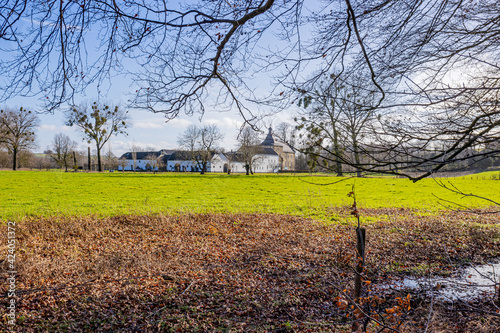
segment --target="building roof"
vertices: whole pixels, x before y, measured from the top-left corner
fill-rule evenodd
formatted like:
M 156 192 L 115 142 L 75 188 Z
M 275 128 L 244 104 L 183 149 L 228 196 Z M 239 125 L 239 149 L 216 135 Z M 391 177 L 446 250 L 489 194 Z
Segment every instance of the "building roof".
M 272 147 L 258 146 L 254 146 L 258 149 L 255 151 L 255 155 L 267 155 L 278 156 L 278 154 Z M 244 155 L 241 151 L 241 147 L 237 152 L 225 153 L 226 156 L 232 161 L 239 162 L 243 162 L 244 160 Z
M 261 145 L 266 146 L 273 146 L 275 143 L 274 137 L 273 136 L 272 129 L 273 128 L 269 127 L 269 131 L 264 141 L 263 141 Z
M 287 144 L 282 142 L 276 141 L 274 145 L 275 146 L 282 146 L 283 148 L 283 152 L 286 153 L 295 153 L 293 149 Z
M 228 160 L 232 162 L 244 162 L 243 156 L 241 153 L 235 152 L 227 152 L 223 154 L 225 156 L 226 160 Z
M 161 154 L 159 155 L 170 155 L 174 153 L 175 151 L 176 153 L 176 150 L 170 149 L 161 149 L 159 153 Z
M 174 161 L 174 160 L 178 161 L 187 160 L 202 160 L 202 155 L 203 157 L 206 152 L 201 151 L 187 151 L 175 150 L 170 156 L 169 154 L 168 160 L 170 161 Z M 212 156 L 213 156 L 217 153 L 215 151 L 211 151 Z
M 160 155 L 160 152 L 154 151 L 152 152 L 135 152 L 135 159 L 138 160 L 143 160 L 147 159 L 148 156 L 151 155 L 155 156 L 157 159 Z M 124 159 L 133 160 L 134 158 L 134 152 L 126 152 L 128 153 L 124 153 L 120 158 L 120 159 Z
M 168 155 L 168 160 L 172 161 L 177 160 L 186 160 L 191 159 L 191 153 L 187 151 L 183 151 L 177 150 L 178 151 L 174 151 L 172 154 Z
M 258 149 L 258 154 L 269 155 L 278 155 L 278 153 L 271 147 L 269 147 L 261 146 L 259 150 Z

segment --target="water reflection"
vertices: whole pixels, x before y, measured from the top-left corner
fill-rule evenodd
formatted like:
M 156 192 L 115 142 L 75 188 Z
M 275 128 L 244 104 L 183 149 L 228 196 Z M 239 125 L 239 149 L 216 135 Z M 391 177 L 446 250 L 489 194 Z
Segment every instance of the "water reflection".
M 443 301 L 457 301 L 455 300 L 469 301 L 475 299 L 495 296 L 496 288 L 500 282 L 500 262 L 497 263 L 474 266 L 468 268 L 460 275 L 453 277 L 407 277 L 401 280 L 394 281 L 390 284 L 379 286 L 379 288 L 386 290 L 400 290 L 411 289 L 416 292 L 420 292 L 428 296 L 433 296 L 437 299 Z

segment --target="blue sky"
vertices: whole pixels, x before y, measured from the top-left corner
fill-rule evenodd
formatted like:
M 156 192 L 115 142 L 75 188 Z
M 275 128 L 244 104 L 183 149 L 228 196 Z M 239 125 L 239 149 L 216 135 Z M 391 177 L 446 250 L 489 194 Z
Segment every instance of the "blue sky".
M 106 152 L 110 146 L 115 155 L 119 156 L 129 150 L 133 144 L 143 148 L 150 147 L 157 149 L 169 149 L 178 148 L 177 138 L 189 125 L 216 124 L 225 135 L 221 146 L 227 150 L 237 149 L 237 136 L 242 120 L 237 111 L 233 110 L 221 112 L 214 110 L 207 110 L 200 122 L 199 115 L 189 116 L 182 114 L 178 117 L 167 122 L 163 114 L 141 110 L 126 108 L 126 102 L 130 93 L 134 88 L 123 89 L 124 78 L 116 78 L 116 86 L 111 83 L 111 89 L 107 95 L 112 105 L 121 104 L 123 109 L 129 109 L 130 125 L 127 136 L 121 135 L 112 138 L 109 145 L 104 148 Z M 40 152 L 51 147 L 54 135 L 58 133 L 66 134 L 79 143 L 79 149 L 86 151 L 88 144 L 83 141 L 83 136 L 76 127 L 69 127 L 64 124 L 64 114 L 60 109 L 52 114 L 44 113 L 37 99 L 17 97 L 3 103 L 2 108 L 9 107 L 22 107 L 39 112 L 41 124 L 37 131 L 37 147 L 33 152 Z M 266 118 L 262 130 L 266 131 L 269 124 L 276 126 L 283 121 L 291 122 L 291 112 L 282 112 L 272 117 Z M 270 82 L 271 78 L 263 74 L 260 80 Z
M 128 136 L 120 135 L 112 138 L 110 143 L 112 151 L 116 155 L 120 155 L 129 150 L 132 145 L 136 145 L 144 148 L 149 147 L 154 147 L 155 149 L 170 148 L 177 148 L 177 136 L 181 133 L 191 124 L 200 124 L 197 118 L 184 116 L 170 121 L 167 123 L 161 114 L 155 114 L 145 111 L 133 110 L 129 111 L 131 118 L 131 125 L 128 131 Z M 79 148 L 84 151 L 89 144 L 82 141 L 83 137 L 77 128 L 72 128 L 64 125 L 64 117 L 61 112 L 57 112 L 53 115 L 47 114 L 40 115 L 41 121 L 41 125 L 38 130 L 37 135 L 38 151 L 42 151 L 50 146 L 53 138 L 56 133 L 64 133 L 70 136 L 71 138 L 80 143 Z M 216 123 L 225 134 L 226 142 L 232 146 L 237 143 L 233 139 L 237 132 L 237 117 L 226 115 L 220 116 L 217 112 L 213 114 L 207 114 L 202 123 Z M 107 144 L 105 150 L 109 149 Z
M 196 114 L 191 117 L 181 114 L 175 119 L 168 122 L 162 114 L 156 114 L 147 111 L 127 108 L 128 101 L 138 88 L 133 79 L 125 74 L 114 72 L 108 83 L 108 90 L 98 92 L 98 88 L 91 86 L 87 88 L 85 96 L 77 96 L 78 100 L 91 103 L 98 97 L 109 105 L 120 105 L 122 109 L 128 109 L 131 121 L 127 136 L 120 135 L 111 139 L 110 145 L 106 145 L 105 151 L 110 146 L 113 153 L 118 156 L 130 150 L 131 145 L 136 145 L 144 148 L 149 147 L 156 149 L 168 149 L 177 148 L 177 138 L 190 124 L 216 124 L 226 136 L 220 146 L 228 150 L 237 148 L 237 135 L 243 120 L 236 110 L 228 110 L 222 112 L 208 100 L 205 113 L 200 122 L 200 115 Z M 40 152 L 50 147 L 55 134 L 63 132 L 79 143 L 79 150 L 86 150 L 88 144 L 82 141 L 83 137 L 77 128 L 71 128 L 64 125 L 64 116 L 62 110 L 56 111 L 52 114 L 44 113 L 39 98 L 16 96 L 0 104 L 2 108 L 8 107 L 13 108 L 23 107 L 40 113 L 41 124 L 37 132 L 37 141 L 38 147 L 33 151 Z M 265 96 L 273 89 L 273 73 L 259 72 L 254 74 L 247 73 L 247 78 L 253 92 L 258 96 Z M 265 119 L 259 124 L 265 136 L 268 126 L 275 126 L 284 121 L 292 123 L 295 105 L 290 105 L 289 109 L 283 110 Z M 273 34 L 277 31 L 265 30 L 261 37 L 258 48 L 277 50 L 293 44 L 292 41 L 281 41 Z M 98 33 L 91 33 L 85 41 L 88 51 L 93 54 L 92 45 L 97 51 L 99 42 Z M 270 112 L 266 107 L 248 102 L 243 102 L 253 113 Z M 124 60 L 125 70 L 129 72 L 134 72 L 134 66 L 138 66 L 132 59 Z M 218 91 L 214 91 L 212 95 L 217 96 Z M 311 33 L 306 30 L 305 34 Z

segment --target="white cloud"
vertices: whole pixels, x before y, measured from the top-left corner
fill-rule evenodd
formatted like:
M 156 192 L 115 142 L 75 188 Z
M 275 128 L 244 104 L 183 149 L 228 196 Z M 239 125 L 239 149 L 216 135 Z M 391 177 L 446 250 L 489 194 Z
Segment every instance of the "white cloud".
M 74 127 L 64 125 L 64 126 L 61 127 L 61 130 L 65 132 L 73 131 L 75 128 L 72 128 Z
M 57 126 L 55 125 L 48 125 L 42 124 L 44 125 L 40 125 L 39 128 L 40 130 L 49 131 L 55 131 L 57 130 Z
M 242 122 L 243 121 L 228 117 L 222 117 L 220 118 L 208 118 L 204 120 L 205 123 L 210 124 L 214 124 L 218 126 L 222 129 L 228 129 L 232 130 L 237 129 L 242 126 Z
M 134 129 L 135 128 L 150 129 L 159 129 L 163 128 L 162 123 L 158 122 L 137 122 L 133 124 Z
M 63 132 L 69 132 L 77 130 L 77 128 L 75 127 L 66 126 L 66 125 L 59 126 L 51 124 L 43 124 L 39 126 L 39 129 L 42 131 L 53 132 L 51 133 L 56 134 L 56 132 L 62 131 Z
M 168 125 L 172 125 L 176 127 L 187 127 L 193 123 L 189 120 L 187 119 L 175 118 L 165 123 Z

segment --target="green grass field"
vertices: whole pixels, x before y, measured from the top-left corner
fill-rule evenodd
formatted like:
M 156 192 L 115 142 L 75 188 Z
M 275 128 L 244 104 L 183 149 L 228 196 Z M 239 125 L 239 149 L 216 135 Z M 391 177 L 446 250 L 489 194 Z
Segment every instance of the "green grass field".
M 25 332 L 107 332 L 111 331 L 178 332 L 349 332 L 356 302 L 352 302 L 354 269 L 357 264 L 355 220 L 348 212 L 353 200 L 347 196 L 355 183 L 359 206 L 368 241 L 363 273 L 366 284 L 363 299 L 372 318 L 378 318 L 391 329 L 403 332 L 422 332 L 423 326 L 434 332 L 493 332 L 500 324 L 493 291 L 475 303 L 468 303 L 472 311 L 460 312 L 463 307 L 450 308 L 450 304 L 428 297 L 420 290 L 389 290 L 385 287 L 406 276 L 424 276 L 453 274 L 472 264 L 489 262 L 500 255 L 500 232 L 497 215 L 449 211 L 440 213 L 439 197 L 469 207 L 485 207 L 486 201 L 475 198 L 463 199 L 428 179 L 413 184 L 410 180 L 390 178 L 340 178 L 321 175 L 236 175 L 214 174 L 78 173 L 23 171 L 1 171 L 0 176 L 0 235 L 0 258 L 4 275 L 15 269 L 15 290 L 21 297 L 16 306 L 16 327 L 0 320 L 0 331 Z M 500 192 L 499 172 L 448 179 L 456 188 L 498 201 Z M 0 294 L 11 292 L 12 281 L 0 284 Z M 382 331 L 372 320 L 367 327 L 369 332 Z M 0 306 L 7 309 L 9 298 L 3 297 Z
M 19 219 L 25 216 L 70 216 L 93 215 L 100 216 L 156 214 L 160 213 L 245 212 L 272 213 L 298 215 L 331 220 L 330 208 L 351 205 L 353 200 L 346 196 L 354 183 L 360 208 L 401 207 L 433 212 L 443 208 L 437 197 L 471 207 L 486 207 L 488 202 L 474 198 L 463 198 L 438 186 L 433 179 L 427 179 L 414 183 L 406 179 L 384 178 L 350 178 L 340 182 L 341 178 L 326 176 L 292 175 L 239 175 L 213 174 L 208 175 L 167 173 L 163 174 L 131 173 L 86 173 L 30 171 L 1 171 L 0 176 L 0 220 Z M 499 172 L 445 179 L 463 191 L 497 200 L 500 196 Z M 327 186 L 321 186 L 310 183 L 324 184 L 335 183 Z

